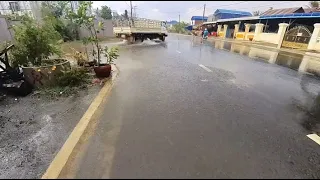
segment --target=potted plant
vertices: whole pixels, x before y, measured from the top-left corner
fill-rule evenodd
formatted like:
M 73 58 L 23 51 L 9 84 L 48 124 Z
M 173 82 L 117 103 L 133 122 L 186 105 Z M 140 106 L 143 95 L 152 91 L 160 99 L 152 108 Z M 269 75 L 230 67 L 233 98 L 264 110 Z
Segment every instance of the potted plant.
M 115 59 L 117 59 L 119 55 L 118 52 L 118 48 L 116 47 L 111 47 L 110 49 L 106 46 L 105 45 L 104 52 L 104 57 L 106 57 L 106 63 L 100 63 L 100 66 L 95 67 L 94 70 L 98 78 L 99 77 L 109 77 L 111 73 L 112 67 L 111 69 L 111 64 L 113 64 Z
M 76 13 L 72 11 L 69 11 L 68 15 L 72 21 L 76 23 L 80 26 L 86 28 L 90 35 L 91 36 L 86 39 L 86 44 L 91 43 L 93 48 L 92 53 L 93 51 L 94 60 L 95 64 L 94 69 L 95 72 L 97 77 L 108 77 L 110 74 L 110 64 L 106 63 L 101 63 L 101 55 L 103 50 L 100 45 L 99 43 L 98 34 L 101 30 L 105 30 L 103 28 L 103 22 L 97 22 L 97 25 L 95 25 L 95 17 L 91 15 L 88 15 L 88 10 L 92 3 L 93 2 L 89 2 L 85 1 L 80 3 L 79 7 Z
M 25 14 L 21 19 L 21 24 L 19 25 L 12 26 L 15 35 L 14 37 L 14 41 L 15 49 L 14 47 L 11 53 L 13 66 L 21 66 L 26 80 L 34 86 L 37 87 L 49 84 L 54 83 L 55 79 L 55 75 L 61 70 L 62 66 L 69 67 L 70 69 L 70 64 L 67 60 L 59 58 L 53 59 L 48 59 L 53 55 L 60 55 L 61 51 L 59 47 L 60 43 L 62 42 L 61 37 L 51 24 L 45 21 L 41 24 L 36 22 L 35 20 Z

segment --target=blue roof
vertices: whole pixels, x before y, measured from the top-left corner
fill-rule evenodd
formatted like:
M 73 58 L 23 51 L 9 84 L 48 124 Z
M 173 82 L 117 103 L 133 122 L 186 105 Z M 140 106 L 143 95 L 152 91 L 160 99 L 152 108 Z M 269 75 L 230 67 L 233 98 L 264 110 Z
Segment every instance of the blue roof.
M 253 15 L 249 12 L 241 11 L 231 10 L 221 9 L 217 9 L 214 14 L 224 13 L 225 14 L 236 14 L 246 16 L 251 16 Z
M 202 20 L 203 19 L 206 21 L 208 18 L 209 17 L 204 16 L 205 17 L 203 18 L 203 16 L 192 16 L 191 19 L 192 20 Z
M 320 18 L 320 12 L 315 12 L 313 13 L 298 13 L 290 14 L 278 15 L 274 15 L 260 16 L 260 19 L 274 19 L 283 18 L 281 19 L 286 18 Z

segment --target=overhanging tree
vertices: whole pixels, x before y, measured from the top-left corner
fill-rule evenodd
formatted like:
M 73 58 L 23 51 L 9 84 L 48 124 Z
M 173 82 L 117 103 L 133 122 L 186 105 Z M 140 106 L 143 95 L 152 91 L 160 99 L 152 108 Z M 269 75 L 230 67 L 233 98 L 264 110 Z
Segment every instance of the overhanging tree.
M 101 6 L 101 9 L 99 13 L 100 17 L 106 20 L 112 19 L 112 13 L 111 9 L 107 6 Z

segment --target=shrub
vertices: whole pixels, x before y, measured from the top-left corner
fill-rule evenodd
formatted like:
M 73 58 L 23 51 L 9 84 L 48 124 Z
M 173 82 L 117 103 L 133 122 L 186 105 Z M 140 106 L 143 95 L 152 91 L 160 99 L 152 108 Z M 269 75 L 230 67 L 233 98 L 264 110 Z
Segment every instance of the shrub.
M 107 57 L 107 62 L 108 64 L 112 64 L 113 63 L 115 59 L 117 59 L 119 55 L 118 51 L 119 51 L 118 47 L 111 47 L 110 49 L 106 46 L 105 45 L 104 54 L 105 52 L 105 57 Z
M 62 71 L 57 77 L 58 86 L 64 87 L 67 86 L 73 87 L 76 86 L 83 85 L 83 84 L 88 82 L 89 76 L 87 73 L 87 70 L 84 68 L 72 68 L 71 70 L 67 71 Z
M 56 54 L 60 55 L 61 52 L 58 46 L 61 37 L 58 32 L 54 30 L 53 26 L 51 24 L 45 23 L 42 25 L 38 24 L 34 20 L 27 16 L 25 16 L 21 22 L 21 25 L 17 25 L 12 27 L 15 34 L 14 38 L 15 42 L 15 48 L 12 50 L 13 62 L 14 65 L 22 65 L 26 66 L 30 65 L 35 66 L 40 66 L 43 59 L 47 59 L 50 55 Z

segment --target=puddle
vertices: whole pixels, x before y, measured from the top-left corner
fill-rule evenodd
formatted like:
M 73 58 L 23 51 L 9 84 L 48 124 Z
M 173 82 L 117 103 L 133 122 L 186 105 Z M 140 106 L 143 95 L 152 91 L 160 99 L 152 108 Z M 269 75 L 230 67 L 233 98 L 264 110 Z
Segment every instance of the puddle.
M 294 53 L 281 51 L 264 49 L 237 44 L 223 41 L 215 40 L 216 41 L 210 42 L 214 48 L 219 49 L 225 50 L 247 56 L 257 61 L 264 62 L 272 64 L 275 64 L 301 72 L 313 75 L 320 77 L 320 58 L 314 57 L 307 54 L 311 53 L 305 53 L 305 55 L 297 54 Z

